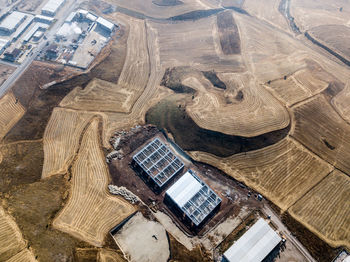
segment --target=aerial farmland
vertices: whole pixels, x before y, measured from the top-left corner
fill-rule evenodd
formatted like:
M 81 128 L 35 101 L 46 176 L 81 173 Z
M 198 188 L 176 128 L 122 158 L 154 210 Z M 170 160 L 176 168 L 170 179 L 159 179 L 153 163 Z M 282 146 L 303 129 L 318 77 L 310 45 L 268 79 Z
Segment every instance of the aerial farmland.
M 287 262 L 347 262 L 350 258 L 350 26 L 350 2 L 342 0 L 303 1 L 299 0 L 87 0 L 22 0 L 0 1 L 0 261 L 17 262 L 24 261 L 173 262 L 212 261 L 219 262 L 264 261 Z

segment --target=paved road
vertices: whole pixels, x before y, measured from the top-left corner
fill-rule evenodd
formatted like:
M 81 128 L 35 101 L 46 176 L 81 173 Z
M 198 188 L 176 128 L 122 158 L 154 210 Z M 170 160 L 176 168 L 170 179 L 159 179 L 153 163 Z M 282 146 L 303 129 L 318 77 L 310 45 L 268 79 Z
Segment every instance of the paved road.
M 48 41 L 50 41 L 50 42 L 54 40 L 54 36 L 59 27 L 63 24 L 65 20 L 68 16 L 77 6 L 81 1 L 68 0 L 60 13 L 61 14 L 57 21 L 56 22 L 49 31 L 45 34 L 47 38 L 47 40 L 45 40 L 41 41 L 39 45 L 33 50 L 32 55 L 31 55 L 19 66 L 17 68 L 9 78 L 1 85 L 0 90 L 0 98 L 3 97 L 8 90 L 15 82 L 24 72 L 37 56 L 45 46 Z
M 279 217 L 268 205 L 264 205 L 263 209 L 264 213 L 271 216 L 271 221 L 277 226 L 278 230 L 284 234 L 287 240 L 294 244 L 294 245 L 308 261 L 313 262 L 317 262 L 309 253 L 306 249 L 295 237 L 291 235 L 290 231 L 287 228 L 281 221 Z

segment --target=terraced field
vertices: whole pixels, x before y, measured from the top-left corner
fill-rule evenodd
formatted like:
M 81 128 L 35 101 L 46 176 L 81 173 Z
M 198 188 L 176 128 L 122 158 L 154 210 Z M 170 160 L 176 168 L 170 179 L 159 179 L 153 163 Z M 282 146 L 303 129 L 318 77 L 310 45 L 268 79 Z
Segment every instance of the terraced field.
M 313 99 L 305 103 L 293 107 L 296 123 L 292 136 L 294 137 L 313 152 L 321 157 L 329 163 L 346 173 L 350 175 L 350 126 L 341 118 L 327 101 L 323 95 L 318 95 Z
M 340 115 L 345 121 L 350 124 L 350 80 L 345 87 L 342 92 L 341 92 L 331 100 L 332 104 L 337 111 Z
M 37 261 L 34 256 L 33 253 L 28 250 L 29 249 L 24 249 L 19 253 L 12 257 L 8 260 L 5 262 L 33 262 Z
M 331 172 L 333 168 L 324 161 L 307 151 L 298 143 L 289 138 L 287 138 L 276 144 L 259 150 L 239 154 L 225 158 L 219 158 L 213 155 L 201 152 L 191 152 L 191 155 L 195 160 L 208 163 L 218 168 L 239 181 L 243 181 L 249 186 L 266 196 L 283 210 L 286 210 L 321 180 Z
M 72 110 L 60 108 L 55 108 L 50 119 L 45 131 L 43 140 L 44 150 L 44 164 L 42 174 L 42 179 L 57 174 L 62 174 L 66 173 L 75 153 L 78 149 L 80 136 L 87 124 L 92 118 L 93 114 L 80 112 Z
M 5 262 L 7 259 L 11 259 L 7 261 L 35 261 L 33 255 L 30 251 L 26 249 L 26 243 L 22 236 L 20 230 L 13 219 L 9 215 L 8 216 L 0 205 L 0 260 Z M 23 258 L 29 258 L 28 260 L 24 260 Z
M 343 245 L 350 248 L 350 178 L 342 172 L 335 170 L 293 205 L 289 210 L 290 214 L 300 222 L 307 225 L 310 229 L 323 239 L 334 246 L 339 246 Z
M 127 49 L 126 60 L 123 69 L 119 78 L 118 83 L 114 83 L 97 79 L 92 80 L 85 89 L 77 88 L 75 89 L 62 100 L 60 106 L 65 107 L 82 110 L 97 111 L 107 111 L 129 113 L 136 100 L 140 95 L 147 84 L 150 69 L 148 52 L 147 47 L 147 40 L 145 24 L 143 20 L 129 19 L 130 26 L 129 35 L 127 43 Z
M 223 54 L 220 41 L 219 31 L 217 23 L 217 19 L 214 15 L 210 17 L 192 21 L 183 21 L 169 24 L 163 23 L 150 22 L 149 24 L 156 30 L 158 39 L 156 45 L 159 49 L 160 59 L 163 69 L 180 66 L 189 66 L 194 67 L 202 71 L 216 70 L 226 72 L 241 72 L 245 69 L 242 64 L 242 60 L 240 55 L 233 55 L 227 56 Z M 231 30 L 226 33 L 230 34 Z M 233 42 L 238 40 L 232 39 Z M 226 41 L 224 44 L 229 45 Z M 229 40 L 229 38 L 224 40 L 225 41 Z
M 102 249 L 98 254 L 98 261 L 101 262 L 124 262 L 126 261 L 119 256 L 116 252 L 104 249 Z
M 167 5 L 160 5 L 159 0 L 153 1 L 155 0 L 134 0 L 132 4 L 127 0 L 107 0 L 106 2 L 125 8 L 131 11 L 132 14 L 137 15 L 142 18 L 148 16 L 158 18 L 166 18 L 197 10 L 203 10 L 208 9 L 212 6 L 207 5 L 200 0 L 181 0 L 182 4 L 175 5 L 171 4 Z
M 104 244 L 104 239 L 110 229 L 119 223 L 128 216 L 135 210 L 133 206 L 124 200 L 112 196 L 107 193 L 107 187 L 109 179 L 108 167 L 105 164 L 105 159 L 101 148 L 98 127 L 99 121 L 95 117 L 89 125 L 84 134 L 78 154 L 72 166 L 72 185 L 71 194 L 67 203 L 55 219 L 52 225 L 57 229 L 70 234 L 95 246 L 100 247 Z
M 0 99 L 0 109 L 1 107 L 0 116 L 0 142 L 2 139 L 6 134 L 17 122 L 24 114 L 25 113 L 25 109 L 21 104 L 18 100 L 17 102 L 12 92 L 10 92 Z
M 322 68 L 318 64 L 314 62 L 308 61 L 308 65 L 307 67 L 296 72 L 287 77 L 274 80 L 267 83 L 265 85 L 272 93 L 282 101 L 283 101 L 285 105 L 289 107 L 297 103 L 321 92 L 327 88 L 330 82 L 338 81 L 337 79 Z
M 262 87 L 258 85 L 250 75 L 242 75 L 226 73 L 220 75 L 222 80 L 226 83 L 227 89 L 225 92 L 215 89 L 209 81 L 202 78 L 199 80 L 196 78 L 187 78 L 183 83 L 197 91 L 193 103 L 186 108 L 190 116 L 200 127 L 231 135 L 237 135 L 247 137 L 251 137 L 277 130 L 282 129 L 288 126 L 290 122 L 289 114 L 271 94 Z

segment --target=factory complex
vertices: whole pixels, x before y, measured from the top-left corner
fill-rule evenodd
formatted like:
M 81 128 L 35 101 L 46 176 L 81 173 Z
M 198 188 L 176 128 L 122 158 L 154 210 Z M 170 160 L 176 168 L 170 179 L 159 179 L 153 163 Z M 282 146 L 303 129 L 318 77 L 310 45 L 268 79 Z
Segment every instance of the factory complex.
M 69 14 L 65 21 L 56 33 L 55 36 L 55 43 L 52 44 L 47 48 L 44 59 L 76 67 L 82 69 L 87 69 L 102 49 L 109 41 L 116 27 L 113 23 L 86 10 L 80 9 Z
M 42 7 L 40 14 L 33 14 L 26 12 L 22 12 L 15 10 L 10 10 L 2 16 L 0 23 L 0 58 L 7 61 L 20 64 L 22 63 L 27 56 L 31 55 L 32 51 L 44 36 L 44 34 L 55 21 L 54 17 L 65 2 L 64 0 L 50 0 Z
M 63 12 L 62 9 L 67 0 L 48 0 L 41 8 L 34 13 L 22 12 L 18 11 L 14 8 L 10 9 L 2 15 L 0 22 L 0 58 L 9 62 L 20 64 L 29 56 L 33 55 L 33 49 L 37 47 L 43 38 L 47 41 L 46 45 L 40 54 L 40 59 L 52 61 L 76 67 L 82 69 L 87 69 L 105 45 L 107 44 L 116 28 L 115 24 L 86 10 L 80 9 L 70 13 L 65 20 L 60 21 L 61 25 L 56 32 L 54 41 L 47 40 L 45 32 L 51 29 L 57 20 L 56 15 Z
M 189 169 L 178 179 L 185 167 L 184 163 L 169 146 L 167 146 L 157 137 L 141 148 L 132 158 L 131 165 L 136 172 L 156 194 L 160 194 L 166 186 L 175 181 L 165 192 L 164 202 L 168 207 L 182 222 L 185 225 L 192 230 L 200 229 L 218 210 L 222 201 L 220 197 L 197 175 L 194 170 Z

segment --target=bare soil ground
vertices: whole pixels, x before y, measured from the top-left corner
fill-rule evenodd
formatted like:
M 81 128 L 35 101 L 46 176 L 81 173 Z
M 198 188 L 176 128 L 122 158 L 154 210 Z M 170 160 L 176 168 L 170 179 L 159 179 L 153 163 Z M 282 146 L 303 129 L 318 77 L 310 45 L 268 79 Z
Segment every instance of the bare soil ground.
M 121 247 L 121 248 L 130 261 L 145 262 L 152 261 L 167 262 L 170 255 L 169 244 L 165 230 L 161 224 L 155 221 L 151 221 L 143 217 L 142 213 L 138 212 L 113 236 Z
M 112 196 L 107 193 L 107 187 L 109 179 L 108 169 L 105 165 L 105 160 L 101 148 L 98 127 L 99 120 L 95 118 L 88 127 L 84 133 L 78 154 L 72 165 L 71 173 L 72 179 L 72 190 L 67 203 L 55 219 L 53 223 L 54 228 L 70 234 L 95 246 L 99 247 L 103 246 L 105 237 L 113 226 L 118 224 L 135 210 L 133 206 L 124 200 Z
M 179 261 L 186 262 L 196 262 L 198 261 L 207 262 L 211 261 L 210 257 L 205 255 L 204 249 L 203 251 L 200 246 L 190 251 L 175 239 L 172 235 L 168 234 L 170 244 L 171 256 L 169 262 L 175 262 Z
M 2 64 L 0 66 L 0 85 L 7 80 L 8 77 L 14 72 L 16 68 L 14 67 Z
M 42 141 L 28 141 L 16 142 L 0 146 L 0 153 L 2 160 L 0 163 L 0 184 L 1 192 L 5 193 L 17 186 L 25 184 L 29 184 L 40 180 L 42 171 L 44 154 L 43 153 L 43 146 Z
M 232 14 L 232 12 L 222 12 L 217 15 L 217 24 L 219 32 L 220 41 L 221 47 L 222 50 L 225 55 L 238 54 L 240 53 L 240 39 L 238 29 Z
M 53 81 L 58 81 L 74 76 L 77 72 L 68 68 L 40 62 L 34 62 L 16 82 L 12 90 L 14 97 L 19 99 L 18 100 L 17 106 L 22 105 L 26 111 L 22 118 L 13 126 L 4 139 L 7 142 L 12 142 L 18 140 L 32 140 L 41 139 L 52 110 L 60 101 L 72 88 L 72 86 L 53 86 L 46 90 L 40 89 L 40 87 Z
M 350 164 L 348 155 L 350 154 L 350 127 L 331 106 L 323 95 L 319 95 L 311 100 L 293 107 L 296 123 L 292 136 L 294 137 L 313 152 L 328 162 L 349 175 L 350 172 Z
M 350 208 L 350 178 L 345 174 L 337 170 L 335 170 L 293 205 L 289 210 L 290 214 L 299 221 L 306 224 L 317 235 L 335 247 L 343 245 L 350 249 L 350 230 L 349 226 Z
M 219 158 L 213 155 L 201 152 L 191 152 L 190 154 L 195 160 L 208 163 L 220 169 L 237 180 L 242 181 L 246 184 L 262 194 L 279 206 L 282 210 L 286 210 L 328 174 L 333 168 L 315 155 L 311 154 L 300 145 L 289 138 L 286 138 L 280 142 L 260 150 L 239 154 L 226 158 Z
M 87 244 L 79 241 L 69 235 L 56 230 L 52 228 L 52 221 L 56 214 L 62 207 L 67 196 L 67 192 L 69 185 L 63 176 L 56 176 L 51 178 L 42 180 L 31 184 L 23 185 L 18 186 L 2 196 L 3 204 L 4 208 L 13 216 L 24 237 L 38 261 L 58 261 L 63 260 L 68 261 L 72 261 L 75 247 L 91 247 Z

